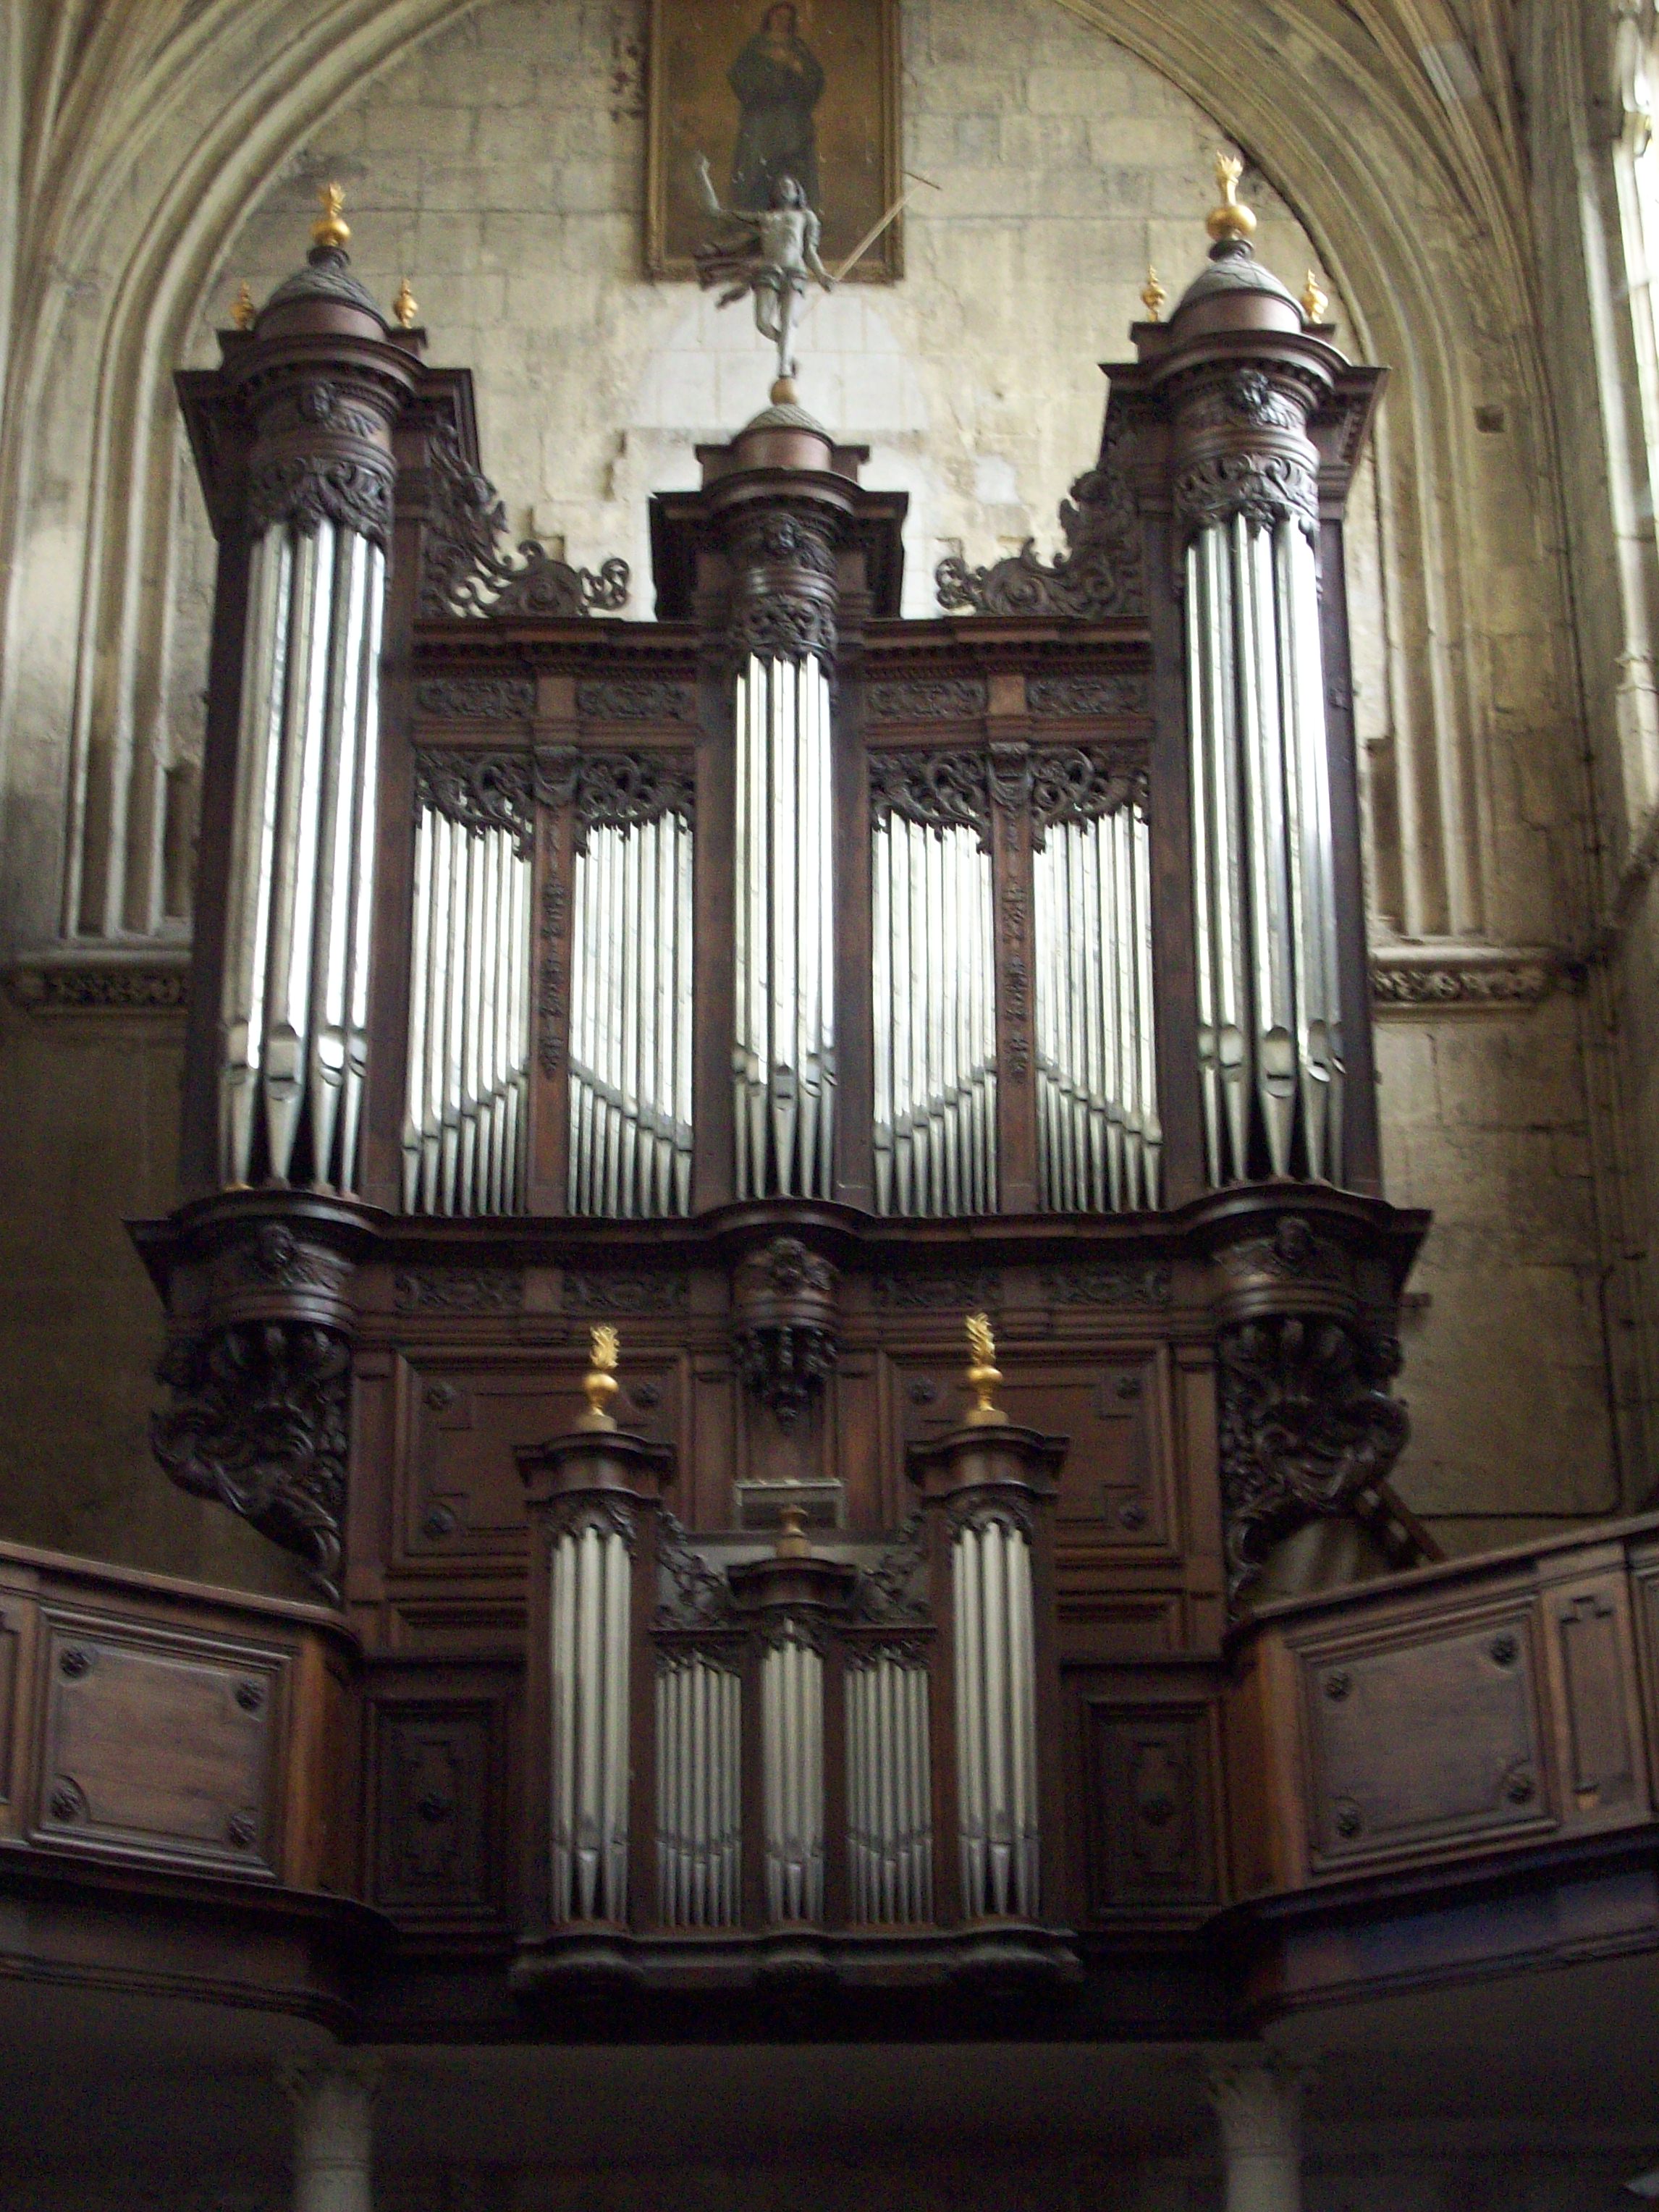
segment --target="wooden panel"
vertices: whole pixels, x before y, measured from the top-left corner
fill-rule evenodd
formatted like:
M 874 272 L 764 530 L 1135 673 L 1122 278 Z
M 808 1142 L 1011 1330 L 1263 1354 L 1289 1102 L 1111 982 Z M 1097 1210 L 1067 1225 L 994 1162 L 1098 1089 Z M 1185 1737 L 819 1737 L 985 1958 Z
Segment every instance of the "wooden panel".
M 1214 1900 L 1216 1893 L 1211 1719 L 1206 1707 L 1200 1702 L 1118 1705 L 1090 1698 L 1085 1705 L 1085 1788 L 1087 1795 L 1088 1894 L 1091 1911 L 1103 1915 L 1127 1907 L 1195 1905 Z
M 106 1619 L 46 1613 L 45 1717 L 34 1835 L 61 1847 L 136 1851 L 173 1860 L 206 1862 L 252 1875 L 275 1873 L 281 1840 L 275 1815 L 277 1747 L 283 1740 L 288 1659 L 278 1651 Z
M 398 1359 L 399 1449 L 397 1482 L 402 1564 L 435 1563 L 453 1559 L 521 1559 L 525 1540 L 522 1490 L 514 1450 L 571 1431 L 586 1407 L 580 1389 L 586 1358 L 577 1352 L 526 1353 L 449 1349 L 408 1351 Z M 651 1441 L 675 1443 L 684 1465 L 688 1456 L 680 1428 L 688 1395 L 683 1358 L 635 1350 L 628 1356 L 617 1413 L 624 1425 Z
M 1074 1352 L 1038 1355 L 999 1346 L 998 1364 L 1005 1376 L 996 1398 L 1013 1422 L 1071 1439 L 1061 1475 L 1054 1524 L 1059 1565 L 1104 1553 L 1172 1557 L 1165 1358 L 1152 1349 L 1119 1349 L 1088 1357 Z M 902 1466 L 907 1444 L 940 1433 L 959 1423 L 963 1406 L 959 1351 L 901 1353 L 893 1356 L 888 1401 L 894 1408 L 899 1433 L 892 1461 Z
M 1537 1832 L 1553 1824 L 1540 1727 L 1534 1608 L 1523 1602 L 1427 1621 L 1407 1621 L 1300 1650 L 1301 1696 L 1311 1766 L 1311 1859 L 1316 1869 Z
M 1545 1614 L 1553 1632 L 1552 1668 L 1560 1720 L 1559 1749 L 1564 1822 L 1573 1829 L 1614 1826 L 1646 1815 L 1649 1796 L 1640 1751 L 1640 1727 L 1626 1585 L 1622 1560 L 1610 1572 L 1553 1584 L 1544 1591 Z
M 21 1746 L 18 1741 L 18 1701 L 26 1607 L 21 1600 L 0 1595 L 0 1832 L 15 1833 Z
M 499 1917 L 502 1717 L 498 1701 L 483 1699 L 383 1701 L 374 1709 L 374 1838 L 371 1862 L 374 1902 L 402 1920 L 463 1923 Z

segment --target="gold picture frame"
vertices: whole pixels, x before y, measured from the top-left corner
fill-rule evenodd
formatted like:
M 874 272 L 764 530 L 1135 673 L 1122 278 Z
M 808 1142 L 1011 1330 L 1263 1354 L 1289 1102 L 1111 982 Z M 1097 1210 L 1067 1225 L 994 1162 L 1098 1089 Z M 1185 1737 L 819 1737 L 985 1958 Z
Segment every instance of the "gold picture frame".
M 797 172 L 823 222 L 822 256 L 833 271 L 901 195 L 899 0 L 652 0 L 649 42 L 646 264 L 650 276 L 672 280 L 696 278 L 692 249 L 709 238 L 714 224 L 696 195 L 692 160 L 698 152 L 708 157 L 716 191 L 727 206 L 739 191 L 750 198 L 784 165 Z M 870 247 L 851 275 L 862 281 L 894 282 L 902 274 L 902 216 Z

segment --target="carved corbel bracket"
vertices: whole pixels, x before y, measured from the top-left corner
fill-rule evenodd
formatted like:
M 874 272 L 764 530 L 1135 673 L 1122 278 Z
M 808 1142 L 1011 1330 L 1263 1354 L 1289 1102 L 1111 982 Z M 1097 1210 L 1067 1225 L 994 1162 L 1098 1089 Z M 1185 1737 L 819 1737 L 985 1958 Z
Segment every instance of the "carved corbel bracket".
M 770 1409 L 786 1434 L 793 1431 L 837 1363 L 838 1345 L 836 1329 L 836 1269 L 798 1239 L 781 1236 L 747 1257 L 738 1270 L 733 1286 L 733 1356 L 746 1388 Z

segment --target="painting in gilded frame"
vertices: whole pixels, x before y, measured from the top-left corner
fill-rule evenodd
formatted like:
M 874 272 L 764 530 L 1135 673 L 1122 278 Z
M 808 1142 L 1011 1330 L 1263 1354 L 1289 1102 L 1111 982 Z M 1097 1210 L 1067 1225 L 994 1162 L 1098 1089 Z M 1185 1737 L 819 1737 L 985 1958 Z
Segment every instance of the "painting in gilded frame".
M 694 156 L 706 155 L 722 205 L 766 206 L 773 179 L 786 167 L 798 177 L 823 222 L 822 255 L 832 270 L 839 266 L 900 195 L 897 0 L 653 0 L 650 39 L 647 264 L 653 276 L 694 278 L 693 248 L 709 238 L 713 223 L 697 196 Z M 853 275 L 866 281 L 892 281 L 902 274 L 901 216 L 862 258 Z

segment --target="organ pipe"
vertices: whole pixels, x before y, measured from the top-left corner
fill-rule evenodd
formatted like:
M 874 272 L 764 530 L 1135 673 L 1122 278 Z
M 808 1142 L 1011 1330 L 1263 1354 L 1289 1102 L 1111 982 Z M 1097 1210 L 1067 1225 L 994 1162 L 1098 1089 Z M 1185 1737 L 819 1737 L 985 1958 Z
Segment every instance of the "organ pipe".
M 672 810 L 650 821 L 592 826 L 575 860 L 570 1034 L 569 1206 L 574 1213 L 630 1218 L 685 1213 L 690 1206 L 692 1137 L 692 830 Z
M 767 1917 L 773 1923 L 820 1921 L 823 1912 L 824 1859 L 823 1740 L 823 1660 L 793 1622 L 787 1622 L 763 1653 L 761 1680 L 765 1893 Z
M 379 725 L 377 687 L 386 568 L 380 548 L 360 532 L 323 518 L 310 530 L 279 521 L 255 539 L 251 553 L 220 1015 L 219 1172 L 223 1183 L 308 1182 L 359 1190 L 358 1142 L 368 1048 L 368 994 Z
M 660 1657 L 656 1687 L 656 1753 L 659 1917 L 670 1927 L 714 1928 L 737 1925 L 740 1911 L 741 1842 L 741 1678 L 735 1667 L 718 1662 L 702 1653 L 668 1652 Z
M 736 1015 L 733 1054 L 736 1185 L 738 1196 L 828 1196 L 832 1194 L 836 1057 L 834 1038 L 834 888 L 829 678 L 819 659 L 763 658 L 750 652 L 739 666 L 735 684 L 736 781 L 734 934 Z
M 558 1536 L 553 1549 L 550 1613 L 552 1706 L 551 1911 L 556 1922 L 620 1921 L 626 1918 L 629 1836 L 629 1559 L 627 1540 L 619 1530 L 592 1520 Z
M 1039 1190 L 1044 1208 L 1060 1211 L 1131 1211 L 1158 1205 L 1161 1139 L 1156 1085 L 1150 829 L 1140 805 L 1127 802 L 1091 818 L 1052 823 L 1032 857 Z
M 996 1048 L 994 922 L 991 860 L 975 830 L 960 824 L 942 828 L 913 822 L 894 809 L 872 832 L 872 981 L 875 1166 L 878 1212 L 902 1215 L 962 1215 L 994 1211 L 996 1206 Z
M 1343 1074 L 1333 833 L 1314 552 L 1297 518 L 1282 517 L 1267 526 L 1241 513 L 1198 531 L 1185 556 L 1199 1063 L 1208 1180 L 1215 1187 L 1261 1172 L 1341 1180 Z
M 882 1650 L 849 1656 L 846 1680 L 848 1842 L 851 1918 L 857 1923 L 915 1924 L 932 1919 L 932 1840 L 927 1668 L 899 1651 Z
M 412 907 L 407 1096 L 403 1144 L 404 1203 L 407 1211 L 451 1216 L 498 1214 L 523 1209 L 528 1121 L 532 863 L 509 828 L 463 824 L 434 805 L 422 805 L 417 812 Z
M 958 1528 L 952 1547 L 959 1843 L 963 1906 L 966 1917 L 1034 1917 L 1039 1905 L 1039 1838 L 1036 1755 L 1036 1667 L 1030 1541 L 1013 1519 L 989 1512 Z

